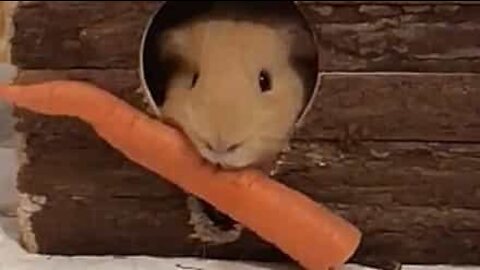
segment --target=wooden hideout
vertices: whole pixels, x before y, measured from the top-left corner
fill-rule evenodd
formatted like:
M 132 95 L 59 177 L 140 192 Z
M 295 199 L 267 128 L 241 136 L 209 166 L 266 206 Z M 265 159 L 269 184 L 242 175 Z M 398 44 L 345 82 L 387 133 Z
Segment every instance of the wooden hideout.
M 319 65 L 321 84 L 304 124 L 292 141 L 291 148 L 278 163 L 277 179 L 327 205 L 362 229 L 364 234 L 363 242 L 353 261 L 362 263 L 397 261 L 403 263 L 480 264 L 480 74 L 480 4 L 455 1 L 377 1 L 314 1 L 296 3 L 318 36 Z M 203 229 L 193 226 L 204 217 L 195 214 L 184 193 L 152 173 L 129 161 L 99 138 L 87 125 L 75 119 L 42 116 L 16 108 L 17 130 L 23 139 L 19 149 L 23 157 L 17 181 L 20 198 L 19 214 L 22 244 L 32 253 L 63 255 L 134 255 L 185 256 L 266 261 L 281 261 L 286 259 L 283 254 L 248 231 L 227 231 L 223 238 L 232 237 L 229 241 L 210 243 L 193 236 Z M 26 1 L 18 3 L 12 18 L 14 31 L 11 43 L 12 62 L 20 69 L 15 83 L 31 83 L 55 79 L 83 80 L 95 83 L 147 112 L 139 70 L 139 51 L 143 33 L 151 17 L 161 6 L 162 2 L 146 1 L 87 2 L 83 1 Z

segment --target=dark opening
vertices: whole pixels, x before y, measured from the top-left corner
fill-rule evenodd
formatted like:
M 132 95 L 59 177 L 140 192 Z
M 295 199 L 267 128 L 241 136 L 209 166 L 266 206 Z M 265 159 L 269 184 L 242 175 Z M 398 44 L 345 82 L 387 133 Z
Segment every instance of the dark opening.
M 213 206 L 203 201 L 199 200 L 202 206 L 203 210 L 203 211 L 207 216 L 215 225 L 217 227 L 222 230 L 226 231 L 234 229 L 236 222 L 231 219 L 231 218 L 215 209 Z

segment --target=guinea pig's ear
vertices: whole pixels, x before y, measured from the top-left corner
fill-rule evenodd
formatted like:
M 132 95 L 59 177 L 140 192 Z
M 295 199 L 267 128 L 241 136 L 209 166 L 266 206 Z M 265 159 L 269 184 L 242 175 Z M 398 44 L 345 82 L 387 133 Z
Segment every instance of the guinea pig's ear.
M 310 32 L 305 28 L 296 24 L 286 24 L 281 27 L 281 30 L 289 43 L 290 52 L 292 56 L 297 59 L 302 59 L 302 61 L 315 61 L 317 54 L 317 49 L 315 45 L 314 40 Z
M 307 104 L 314 90 L 316 84 L 318 72 L 318 58 L 317 49 L 314 38 L 309 30 L 301 26 L 293 24 L 289 24 L 282 28 L 282 30 L 287 38 L 287 42 L 289 42 L 290 57 L 290 61 L 295 70 L 298 72 L 303 81 L 306 93 L 304 103 Z
M 164 32 L 157 38 L 156 43 L 159 52 L 159 56 L 163 58 L 163 57 L 171 55 L 181 55 L 187 51 L 188 37 L 186 31 L 179 30 L 175 29 L 171 29 Z

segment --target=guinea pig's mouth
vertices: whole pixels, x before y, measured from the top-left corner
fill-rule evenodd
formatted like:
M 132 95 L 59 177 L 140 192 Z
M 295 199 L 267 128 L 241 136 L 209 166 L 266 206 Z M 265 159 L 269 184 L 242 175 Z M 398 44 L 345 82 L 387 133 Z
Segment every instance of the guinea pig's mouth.
M 232 162 L 229 162 L 231 155 L 235 155 L 233 154 L 217 154 L 213 153 L 209 150 L 204 147 L 203 146 L 201 142 L 194 142 L 194 144 L 201 157 L 207 162 L 209 163 L 218 169 L 225 170 L 238 170 L 243 168 L 246 166 L 233 164 Z
M 213 163 L 209 161 L 217 170 L 224 170 L 233 171 L 240 170 L 241 168 L 226 164 L 222 163 Z
M 255 162 L 256 161 L 249 162 L 245 161 L 241 162 L 235 161 L 229 155 L 221 157 L 211 155 L 207 149 L 207 153 L 202 153 L 202 149 L 198 149 L 202 158 L 205 162 L 210 164 L 218 170 L 235 171 L 240 171 L 246 169 L 252 169 L 259 170 L 265 173 L 271 173 L 275 166 L 277 159 L 278 155 L 275 155 L 264 159 L 260 159 L 263 161 Z M 234 153 L 230 155 L 235 155 Z
M 196 133 L 189 130 L 184 129 L 178 122 L 171 118 L 165 117 L 163 120 L 164 123 L 178 130 L 184 134 L 189 141 L 191 145 L 197 152 L 203 160 L 213 166 L 219 170 L 238 170 L 243 167 L 233 165 L 228 162 L 223 158 L 220 158 L 210 154 L 210 152 L 206 149 L 203 146 L 202 140 L 198 138 L 200 138 Z
M 216 169 L 221 170 L 234 171 L 238 171 L 244 169 L 246 168 L 244 167 L 236 166 L 228 163 L 224 161 L 219 160 L 215 161 L 209 160 L 205 158 L 205 160 L 213 165 Z

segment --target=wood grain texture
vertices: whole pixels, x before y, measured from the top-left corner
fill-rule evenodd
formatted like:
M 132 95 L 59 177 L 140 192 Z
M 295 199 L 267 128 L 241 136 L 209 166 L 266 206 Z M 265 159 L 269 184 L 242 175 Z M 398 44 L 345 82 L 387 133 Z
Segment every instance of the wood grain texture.
M 103 198 L 63 197 L 57 196 L 49 198 L 44 210 L 33 218 L 34 226 L 41 251 L 45 254 L 54 254 L 75 255 L 79 254 L 100 255 L 110 254 L 125 255 L 197 256 L 213 258 L 270 261 L 287 260 L 280 252 L 271 246 L 259 240 L 255 235 L 244 233 L 241 239 L 234 243 L 220 246 L 205 245 L 188 237 L 192 230 L 187 224 L 188 214 L 183 205 L 184 201 L 178 197 L 164 198 L 160 200 L 153 200 L 137 198 Z M 337 205 L 338 212 L 353 220 L 363 220 L 359 223 L 364 231 L 366 239 L 354 260 L 358 262 L 384 261 L 393 260 L 403 262 L 478 264 L 479 260 L 478 256 L 480 235 L 478 228 L 479 216 L 477 211 L 465 209 L 455 209 L 447 210 L 425 207 L 407 207 L 352 205 Z
M 189 236 L 193 233 L 192 227 L 188 224 L 190 214 L 186 208 L 184 196 L 170 196 L 159 198 L 137 197 L 116 197 L 49 196 L 44 210 L 32 218 L 41 253 L 46 254 L 79 255 L 146 255 L 168 257 L 176 257 L 193 256 L 224 259 L 240 259 L 264 261 L 273 260 L 277 261 L 286 259 L 278 250 L 267 244 L 251 233 L 244 233 L 242 238 L 230 244 L 220 245 L 207 245 Z
M 325 142 L 312 142 L 294 141 L 290 152 L 284 157 L 282 165 L 278 174 L 282 181 L 323 202 L 357 205 L 386 206 L 415 206 L 438 208 L 444 207 L 461 208 L 480 210 L 480 184 L 479 180 L 480 156 L 480 144 L 415 143 L 409 142 L 361 142 L 356 145 L 346 148 L 339 143 Z
M 480 52 L 478 48 L 480 41 L 480 3 L 466 5 L 454 4 L 449 5 L 432 3 L 395 5 L 326 3 L 316 2 L 303 2 L 299 4 L 319 37 L 320 68 L 325 71 L 407 71 L 478 72 L 480 68 Z M 137 56 L 142 33 L 149 18 L 162 3 L 153 1 L 123 2 L 42 1 L 21 3 L 14 20 L 16 31 L 13 41 L 14 47 L 12 52 L 13 62 L 23 68 L 136 68 L 138 64 Z
M 321 87 L 313 107 L 305 121 L 305 126 L 299 132 L 299 136 L 307 140 L 312 139 L 331 139 L 415 141 L 480 141 L 480 76 L 475 74 L 426 74 L 422 73 L 382 74 L 327 74 L 323 76 Z
M 18 66 L 24 68 L 51 68 L 55 69 L 66 68 L 136 68 L 138 64 L 138 57 L 141 37 L 148 20 L 161 4 L 155 1 L 115 1 L 111 2 L 101 1 L 86 2 L 82 1 L 30 1 L 19 5 L 14 21 L 16 31 L 12 41 L 12 61 Z
M 478 46 L 479 18 L 476 14 L 480 11 L 480 5 L 435 5 L 427 4 L 423 6 L 415 5 L 369 5 L 365 4 L 353 5 L 329 5 L 313 2 L 305 6 L 305 13 L 310 20 L 319 37 L 319 47 L 321 55 L 320 64 L 321 69 L 327 71 L 409 71 L 452 72 L 479 72 L 480 64 Z

